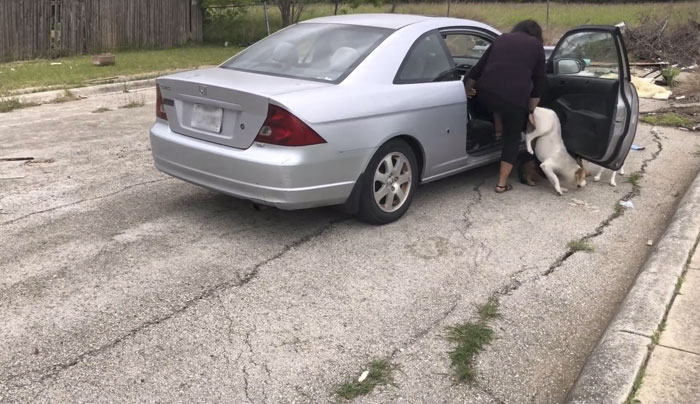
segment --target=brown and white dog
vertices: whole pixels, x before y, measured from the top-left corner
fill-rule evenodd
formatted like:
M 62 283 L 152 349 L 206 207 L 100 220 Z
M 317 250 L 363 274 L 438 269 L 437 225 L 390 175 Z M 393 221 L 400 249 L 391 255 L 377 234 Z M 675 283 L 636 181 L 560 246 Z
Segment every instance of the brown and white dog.
M 525 135 L 527 150 L 530 154 L 534 154 L 540 162 L 540 167 L 556 191 L 560 195 L 568 190 L 560 185 L 559 175 L 568 184 L 581 188 L 586 185 L 586 173 L 584 169 L 567 151 L 562 138 L 559 118 L 553 110 L 538 107 L 534 111 L 535 128 L 529 125 Z M 537 139 L 533 150 L 533 139 Z

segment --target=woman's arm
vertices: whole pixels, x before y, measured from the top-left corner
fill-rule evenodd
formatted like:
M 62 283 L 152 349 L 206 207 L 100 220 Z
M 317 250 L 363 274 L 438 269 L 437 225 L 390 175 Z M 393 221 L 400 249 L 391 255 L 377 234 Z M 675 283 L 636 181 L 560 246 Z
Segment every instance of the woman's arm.
M 484 67 L 489 57 L 491 49 L 492 49 L 493 45 L 490 45 L 481 57 L 475 66 L 472 67 L 469 73 L 465 78 L 472 79 L 475 81 L 480 78 Z
M 477 81 L 471 78 L 468 78 L 465 83 L 465 90 L 468 98 L 469 97 L 470 98 L 476 95 L 476 91 L 474 87 Z

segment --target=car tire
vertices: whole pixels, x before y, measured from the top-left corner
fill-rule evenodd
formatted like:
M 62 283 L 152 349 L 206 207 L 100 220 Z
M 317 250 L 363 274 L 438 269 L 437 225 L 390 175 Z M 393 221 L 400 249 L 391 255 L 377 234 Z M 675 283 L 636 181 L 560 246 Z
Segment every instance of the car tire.
M 402 217 L 409 208 L 416 190 L 419 174 L 417 160 L 412 148 L 404 141 L 398 139 L 389 141 L 380 147 L 370 161 L 362 179 L 358 216 L 362 220 L 369 223 L 378 225 L 391 223 Z

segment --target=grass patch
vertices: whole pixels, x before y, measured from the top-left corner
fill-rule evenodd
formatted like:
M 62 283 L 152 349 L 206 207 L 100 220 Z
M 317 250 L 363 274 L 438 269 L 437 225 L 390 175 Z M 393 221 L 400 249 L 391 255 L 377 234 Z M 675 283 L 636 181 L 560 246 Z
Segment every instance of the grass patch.
M 595 250 L 593 246 L 586 241 L 584 240 L 573 240 L 567 243 L 567 248 L 574 253 L 577 252 L 583 251 L 584 252 L 592 252 Z
M 368 370 L 369 372 L 366 378 L 361 382 L 354 380 L 346 383 L 340 387 L 336 393 L 341 397 L 348 400 L 359 396 L 368 394 L 370 392 L 377 386 L 391 384 L 393 381 L 391 374 L 394 367 L 387 361 L 382 359 L 383 360 L 375 360 L 371 362 Z
M 643 176 L 642 173 L 638 172 L 633 172 L 626 177 L 626 181 L 631 184 L 635 187 L 638 187 L 640 181 Z
M 18 98 L 8 98 L 0 97 L 0 113 L 7 113 L 15 110 L 34 106 L 38 106 L 40 104 L 34 102 L 26 103 L 21 102 Z
M 92 111 L 92 113 L 102 113 L 112 111 L 110 108 L 105 107 L 101 107 Z
M 62 103 L 79 100 L 81 98 L 80 97 L 76 95 L 68 89 L 64 89 L 64 92 L 60 95 L 56 96 L 51 102 L 52 103 Z
M 112 66 L 94 66 L 89 55 L 51 59 L 42 59 L 30 61 L 5 63 L 0 63 L 0 93 L 30 87 L 39 89 L 54 86 L 60 86 L 65 88 L 122 81 L 124 76 L 137 76 L 132 79 L 152 77 L 154 72 L 178 69 L 194 68 L 199 66 L 219 64 L 238 52 L 241 48 L 207 45 L 181 47 L 164 50 L 132 50 L 113 52 L 116 56 L 116 64 Z M 54 66 L 50 63 L 61 63 Z
M 675 112 L 666 112 L 664 113 L 657 113 L 653 115 L 646 115 L 641 118 L 642 122 L 653 125 L 661 126 L 678 127 L 684 127 L 689 128 L 693 126 L 699 121 L 682 115 Z
M 447 333 L 445 337 L 448 341 L 458 344 L 449 354 L 456 379 L 460 382 L 474 383 L 477 373 L 473 363 L 476 355 L 485 349 L 485 346 L 491 343 L 494 337 L 494 332 L 487 324 L 488 321 L 500 316 L 498 299 L 494 297 L 490 297 L 486 303 L 478 308 L 479 321 L 475 322 L 467 322 L 463 324 L 447 327 Z

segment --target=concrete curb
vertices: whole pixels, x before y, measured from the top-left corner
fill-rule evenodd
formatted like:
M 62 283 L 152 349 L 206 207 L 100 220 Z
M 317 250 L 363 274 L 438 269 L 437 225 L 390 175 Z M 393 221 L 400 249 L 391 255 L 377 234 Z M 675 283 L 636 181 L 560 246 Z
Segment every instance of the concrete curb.
M 62 88 L 40 92 L 31 92 L 33 89 L 21 89 L 10 93 L 10 96 L 15 98 L 24 103 L 37 103 L 41 104 L 53 102 L 56 98 L 64 96 L 66 90 L 79 97 L 85 97 L 109 93 L 124 92 L 125 89 L 130 90 L 153 87 L 157 78 L 168 75 L 188 71 L 197 70 L 215 67 L 214 65 L 204 65 L 199 67 L 169 70 L 147 73 L 136 76 L 126 76 L 119 78 L 115 78 L 114 82 L 96 85 L 82 87 Z
M 67 90 L 79 97 L 85 97 L 102 94 L 119 92 L 123 92 L 125 88 L 131 90 L 155 86 L 155 82 L 156 78 L 150 78 L 148 79 L 136 80 L 85 87 L 71 88 Z M 18 95 L 15 97 L 23 103 L 37 103 L 42 104 L 51 102 L 57 98 L 63 96 L 66 90 L 62 89 L 42 92 Z
M 700 231 L 700 172 L 688 188 L 665 232 L 641 269 L 636 280 L 603 336 L 588 358 L 577 379 L 564 402 L 568 404 L 623 404 L 631 392 L 638 373 L 646 361 L 652 336 L 662 321 L 674 295 L 677 282 L 687 265 Z

